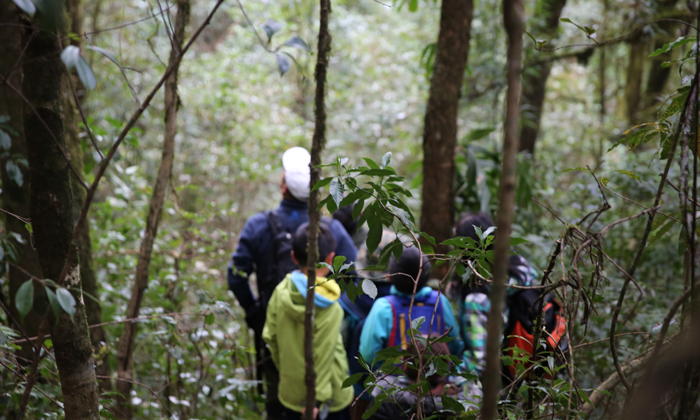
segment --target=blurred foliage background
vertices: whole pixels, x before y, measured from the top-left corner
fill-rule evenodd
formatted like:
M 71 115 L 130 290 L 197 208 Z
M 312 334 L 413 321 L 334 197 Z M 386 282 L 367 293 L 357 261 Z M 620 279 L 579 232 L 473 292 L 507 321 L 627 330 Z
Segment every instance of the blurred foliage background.
M 313 81 L 318 5 L 311 0 L 263 1 L 242 3 L 256 30 L 269 18 L 285 24 L 270 41 L 274 48 L 295 34 L 310 44 L 312 53 L 289 49 L 298 62 L 282 77 L 274 56 L 262 47 L 239 6 L 228 2 L 182 62 L 179 81 L 180 109 L 172 183 L 156 243 L 135 354 L 134 417 L 143 418 L 259 418 L 262 407 L 253 391 L 252 338 L 244 327 L 243 313 L 226 287 L 225 269 L 245 220 L 254 213 L 275 206 L 280 199 L 281 153 L 292 145 L 309 147 L 313 128 Z M 519 182 L 514 234 L 531 242 L 516 249 L 542 273 L 553 244 L 565 227 L 534 197 L 571 225 L 604 202 L 594 176 L 583 170 L 563 172 L 567 168 L 589 166 L 597 175 L 610 178 L 607 187 L 630 200 L 607 194 L 611 207 L 593 226 L 598 228 L 644 209 L 631 200 L 650 206 L 664 162 L 656 158 L 657 144 L 645 143 L 632 150 L 622 145 L 607 151 L 627 129 L 642 121 L 653 121 L 665 98 L 683 84 L 684 73 L 673 70 L 660 93 L 648 94 L 644 86 L 653 81 L 652 71 L 661 62 L 647 57 L 657 42 L 668 42 L 679 36 L 680 26 L 668 32 L 654 24 L 646 26 L 634 38 L 574 55 L 571 48 L 544 53 L 525 37 L 525 73 L 528 62 L 567 55 L 552 62 L 535 156 L 520 155 Z M 399 2 L 388 6 L 372 0 L 341 0 L 334 2 L 330 27 L 333 38 L 328 83 L 328 142 L 324 162 L 342 156 L 360 164 L 362 156 L 377 159 L 392 150 L 392 165 L 406 178 L 416 199 L 407 203 L 418 213 L 420 204 L 422 130 L 440 10 L 438 3 L 419 1 L 415 12 Z M 90 227 L 107 338 L 105 362 L 115 371 L 115 341 L 123 328 L 119 322 L 129 300 L 140 240 L 161 152 L 163 107 L 161 91 L 129 136 L 101 184 L 91 211 Z M 459 114 L 456 191 L 458 211 L 496 210 L 504 106 L 506 40 L 502 25 L 500 0 L 477 0 L 474 6 L 471 46 Z M 164 71 L 170 47 L 163 20 L 156 2 L 141 0 L 101 0 L 85 3 L 84 26 L 91 43 L 112 52 L 123 66 L 136 95 L 144 95 Z M 683 288 L 683 249 L 679 249 L 678 223 L 648 246 L 636 275 L 643 291 L 625 302 L 618 332 L 653 333 L 623 336 L 620 340 L 620 357 L 631 359 L 646 349 L 667 308 Z M 83 104 L 100 147 L 106 150 L 137 105 L 118 67 L 97 52 L 85 51 L 99 83 Z M 652 1 L 568 0 L 561 15 L 596 29 L 601 40 L 617 37 L 662 14 L 682 14 L 681 5 Z M 597 291 L 595 314 L 572 332 L 573 345 L 605 339 L 624 274 L 609 267 L 605 286 Z M 615 370 L 605 341 L 576 348 L 576 366 L 579 383 L 586 391 L 595 387 Z M 617 226 L 604 240 L 605 251 L 622 267 L 630 266 L 646 219 L 640 218 Z M 34 389 L 28 418 L 59 418 L 58 409 Z M 592 42 L 574 25 L 561 23 L 554 46 Z M 50 359 L 44 359 L 40 387 L 51 395 L 61 394 Z M 595 416 L 615 419 L 622 408 L 622 397 L 616 394 Z M 192 27 L 197 27 L 213 4 L 211 0 L 193 0 Z M 89 182 L 99 161 L 83 132 L 83 150 L 87 152 L 85 176 Z M 541 3 L 527 2 L 525 29 L 538 26 Z M 635 118 L 630 118 L 630 76 L 641 78 Z M 23 391 L 10 374 L 2 373 L 2 385 L 13 399 Z M 662 206 L 675 214 L 679 198 L 667 188 Z M 675 183 L 679 172 L 674 164 L 669 178 Z M 616 169 L 635 172 L 639 179 L 620 173 Z M 109 392 L 102 403 L 110 405 Z

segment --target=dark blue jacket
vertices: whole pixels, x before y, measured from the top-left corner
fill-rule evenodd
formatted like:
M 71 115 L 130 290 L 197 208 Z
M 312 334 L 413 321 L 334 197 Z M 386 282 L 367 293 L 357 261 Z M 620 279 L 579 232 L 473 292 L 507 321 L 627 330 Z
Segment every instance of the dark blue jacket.
M 261 212 L 254 215 L 247 220 L 240 235 L 238 246 L 228 267 L 228 279 L 229 287 L 247 313 L 253 306 L 256 300 L 251 290 L 248 277 L 258 267 L 264 267 L 271 263 L 270 258 L 270 248 L 272 244 L 272 235 L 265 214 Z M 293 234 L 299 226 L 308 221 L 308 206 L 305 202 L 283 199 L 277 211 L 283 226 L 287 231 Z M 331 219 L 330 227 L 336 242 L 336 254 L 346 256 L 346 262 L 355 262 L 357 250 L 351 238 L 339 221 Z M 233 266 L 238 270 L 234 274 Z

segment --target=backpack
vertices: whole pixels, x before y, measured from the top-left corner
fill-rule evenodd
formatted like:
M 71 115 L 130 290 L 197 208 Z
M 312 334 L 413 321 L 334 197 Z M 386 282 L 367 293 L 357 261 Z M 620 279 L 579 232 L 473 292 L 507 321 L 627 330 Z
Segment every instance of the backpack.
M 512 357 L 533 355 L 534 329 L 538 314 L 540 293 L 537 289 L 520 290 L 508 298 L 509 316 L 507 326 L 505 330 L 505 341 L 506 355 Z M 544 314 L 544 328 L 545 332 L 541 333 L 541 339 L 546 339 L 547 345 L 546 351 L 555 352 L 558 346 L 562 353 L 568 346 L 566 335 L 567 321 L 561 313 L 561 306 L 556 300 L 552 292 L 543 297 L 542 307 Z M 507 368 L 509 374 L 512 380 L 516 377 L 517 366 L 523 362 L 514 360 Z M 529 368 L 529 362 L 524 366 Z
M 292 234 L 285 229 L 279 216 L 275 210 L 269 210 L 264 212 L 269 226 L 272 238 L 270 251 L 271 255 L 270 259 L 271 263 L 264 272 L 264 275 L 258 277 L 258 285 L 259 293 L 264 302 L 264 307 L 266 307 L 274 289 L 287 275 L 298 268 L 291 256 L 292 246 Z
M 430 295 L 422 299 L 416 298 L 413 307 L 410 319 L 415 320 L 422 316 L 425 316 L 425 321 L 418 329 L 423 336 L 433 335 L 438 336 L 444 334 L 447 329 L 445 325 L 443 307 L 437 291 L 431 291 Z M 406 349 L 410 340 L 410 334 L 409 330 L 411 327 L 409 320 L 409 313 L 411 298 L 394 295 L 390 295 L 385 297 L 391 305 L 393 314 L 393 325 L 389 339 L 388 347 L 392 347 L 400 344 L 402 349 Z M 435 317 L 432 328 L 430 328 L 431 320 L 435 308 Z

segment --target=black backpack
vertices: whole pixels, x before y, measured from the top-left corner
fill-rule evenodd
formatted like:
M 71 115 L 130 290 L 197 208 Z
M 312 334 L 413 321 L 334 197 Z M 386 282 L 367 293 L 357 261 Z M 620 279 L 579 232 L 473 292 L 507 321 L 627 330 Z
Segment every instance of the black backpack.
M 270 250 L 270 256 L 269 260 L 271 264 L 263 270 L 258 271 L 264 274 L 258 277 L 258 285 L 259 293 L 264 302 L 266 307 L 274 289 L 287 275 L 299 267 L 292 260 L 291 254 L 292 248 L 292 234 L 285 229 L 277 212 L 273 210 L 264 211 L 269 226 L 272 238 Z

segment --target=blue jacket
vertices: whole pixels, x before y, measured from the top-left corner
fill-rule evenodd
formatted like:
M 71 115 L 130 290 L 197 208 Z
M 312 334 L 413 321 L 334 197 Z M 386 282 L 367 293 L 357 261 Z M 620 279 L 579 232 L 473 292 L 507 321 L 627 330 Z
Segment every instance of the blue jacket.
M 360 342 L 360 347 L 359 351 L 365 361 L 371 364 L 375 357 L 378 351 L 388 347 L 389 340 L 393 327 L 393 312 L 390 302 L 385 298 L 378 298 L 372 307 L 363 327 Z M 443 309 L 446 328 L 453 327 L 448 336 L 456 338 L 448 343 L 451 355 L 461 355 L 464 349 L 464 344 L 461 338 L 459 327 L 455 318 L 452 306 L 448 298 L 442 293 L 440 297 Z M 429 287 L 424 287 L 416 293 L 416 298 L 423 298 L 428 296 L 433 290 Z M 400 292 L 392 285 L 390 294 L 410 298 L 410 295 L 404 294 Z
M 240 234 L 238 246 L 228 267 L 228 281 L 229 287 L 236 297 L 240 304 L 247 312 L 254 306 L 256 299 L 250 287 L 249 277 L 252 272 L 256 271 L 256 267 L 263 267 L 271 263 L 270 258 L 270 248 L 272 244 L 272 235 L 265 214 L 261 212 L 254 215 L 247 220 Z M 293 234 L 299 226 L 308 221 L 308 206 L 306 202 L 283 199 L 277 211 L 284 229 Z M 336 241 L 336 254 L 346 256 L 346 262 L 355 262 L 357 250 L 351 238 L 339 221 L 333 219 L 330 225 L 331 231 Z M 232 268 L 236 267 L 236 273 Z

